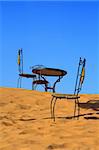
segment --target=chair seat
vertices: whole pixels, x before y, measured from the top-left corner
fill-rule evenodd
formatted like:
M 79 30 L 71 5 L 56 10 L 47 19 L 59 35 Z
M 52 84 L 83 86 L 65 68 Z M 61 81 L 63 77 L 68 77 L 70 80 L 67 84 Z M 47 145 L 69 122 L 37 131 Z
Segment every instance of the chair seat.
M 23 73 L 19 74 L 19 76 L 29 78 L 35 78 L 37 76 L 33 74 L 31 74 L 30 74 Z
M 60 94 L 54 93 L 56 94 L 52 94 L 52 96 L 58 98 L 63 99 L 61 98 L 70 99 L 76 99 L 81 97 L 73 94 Z
M 53 87 L 47 87 L 47 89 L 53 89 Z
M 33 81 L 33 84 L 46 84 L 50 83 L 46 80 L 37 80 Z

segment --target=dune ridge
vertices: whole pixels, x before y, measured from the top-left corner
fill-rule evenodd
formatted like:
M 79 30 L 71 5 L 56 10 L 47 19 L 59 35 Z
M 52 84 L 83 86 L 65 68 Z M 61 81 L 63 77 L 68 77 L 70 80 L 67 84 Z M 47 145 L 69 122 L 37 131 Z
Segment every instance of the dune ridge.
M 53 121 L 50 117 L 50 107 L 51 93 L 49 92 L 44 92 L 13 88 L 6 88 L 1 87 L 0 90 L 0 150 L 98 150 L 99 148 L 99 143 L 98 145 L 99 137 L 99 94 L 81 94 L 80 109 L 80 116 L 78 121 L 74 117 L 73 119 L 73 114 L 74 102 L 69 100 L 69 101 L 66 100 L 58 101 L 56 107 L 55 112 L 56 116 L 56 120 L 54 123 Z

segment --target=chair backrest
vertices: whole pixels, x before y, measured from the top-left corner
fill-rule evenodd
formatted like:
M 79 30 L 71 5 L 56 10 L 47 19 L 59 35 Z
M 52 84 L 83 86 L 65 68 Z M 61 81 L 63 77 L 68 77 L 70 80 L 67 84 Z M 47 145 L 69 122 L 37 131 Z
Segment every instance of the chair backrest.
M 24 50 L 20 49 L 18 51 L 18 61 L 17 59 L 19 73 L 23 73 L 23 51 Z
M 78 95 L 82 88 L 83 82 L 84 82 L 85 74 L 85 69 L 86 59 L 85 58 L 83 59 L 80 57 L 78 68 L 77 73 L 76 81 L 75 86 L 74 95 Z

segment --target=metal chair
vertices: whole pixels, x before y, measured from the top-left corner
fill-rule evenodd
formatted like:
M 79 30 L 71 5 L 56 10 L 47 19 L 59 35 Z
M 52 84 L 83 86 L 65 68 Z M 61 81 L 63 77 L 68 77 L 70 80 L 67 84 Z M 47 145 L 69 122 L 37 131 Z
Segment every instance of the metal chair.
M 36 89 L 37 85 L 41 85 L 45 90 L 47 93 L 48 87 L 47 89 L 49 82 L 45 79 L 46 78 L 40 75 L 42 74 L 38 74 L 33 82 L 33 88 Z M 33 69 L 31 70 L 36 70 L 45 68 L 45 66 L 41 65 L 37 65 L 30 67 Z
M 75 104 L 74 113 L 74 117 L 76 117 L 76 111 L 78 111 L 77 119 L 79 119 L 80 110 L 79 103 L 80 96 L 79 95 L 80 90 L 81 92 L 83 81 L 84 83 L 85 73 L 85 67 L 86 59 L 84 58 L 83 60 L 80 58 L 78 67 L 76 80 L 74 94 L 58 94 L 56 93 L 52 94 L 52 97 L 50 105 L 51 113 L 51 118 L 53 118 L 55 122 L 55 105 L 57 100 L 59 99 L 62 100 L 60 99 L 74 100 Z
M 20 87 L 21 89 L 22 77 L 28 78 L 32 78 L 33 80 L 37 77 L 36 76 L 35 74 L 31 74 L 23 73 L 23 51 L 24 50 L 20 49 L 18 51 L 18 60 L 17 61 L 18 65 L 19 77 L 17 83 L 17 88 Z M 33 88 L 33 83 L 32 85 L 32 90 Z

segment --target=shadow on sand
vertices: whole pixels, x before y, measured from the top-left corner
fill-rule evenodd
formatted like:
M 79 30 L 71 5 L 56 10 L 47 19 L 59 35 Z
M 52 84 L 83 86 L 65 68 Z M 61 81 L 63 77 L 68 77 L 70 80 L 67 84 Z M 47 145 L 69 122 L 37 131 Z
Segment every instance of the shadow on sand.
M 90 100 L 86 102 L 79 103 L 79 107 L 84 109 L 88 109 L 86 110 L 91 109 L 95 111 L 96 112 L 88 113 L 80 114 L 79 117 L 84 116 L 85 119 L 88 119 L 99 120 L 99 116 L 98 118 L 99 112 L 99 100 Z M 66 117 L 57 117 L 55 118 L 62 119 L 73 119 L 79 116 L 74 116 L 76 117 L 72 116 L 68 116 Z M 46 117 L 48 118 L 42 118 L 45 119 L 51 119 L 51 117 Z
M 95 111 L 99 111 L 99 100 L 90 100 L 85 103 L 81 103 L 79 104 L 81 108 L 89 109 L 93 109 Z
M 90 114 L 90 116 L 86 116 L 83 118 L 88 119 L 90 119 L 99 120 L 99 117 L 97 116 L 92 116 L 93 115 L 99 115 L 99 100 L 90 100 L 85 103 L 81 103 L 79 104 L 80 108 L 87 109 L 91 109 L 95 111 L 95 113 Z M 86 115 L 87 115 L 87 114 L 86 113 Z

